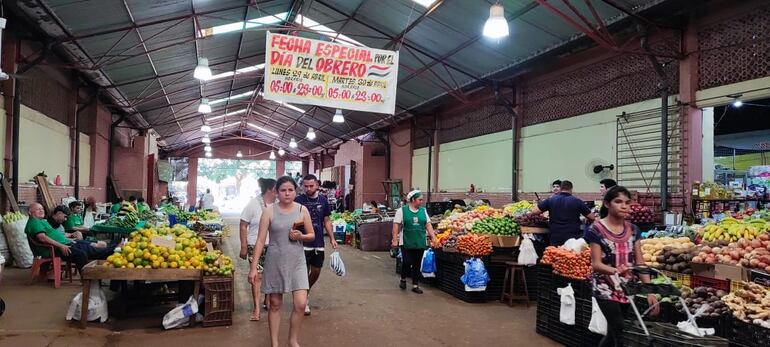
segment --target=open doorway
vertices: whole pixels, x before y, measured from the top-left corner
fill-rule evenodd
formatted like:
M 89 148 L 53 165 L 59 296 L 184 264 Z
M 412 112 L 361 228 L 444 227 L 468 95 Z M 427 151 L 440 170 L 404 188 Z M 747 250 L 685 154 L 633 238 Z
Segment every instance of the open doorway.
M 259 189 L 258 178 L 276 178 L 276 162 L 272 160 L 242 160 L 220 159 L 200 159 L 197 175 L 197 200 L 209 189 L 214 197 L 214 204 L 222 213 L 239 213 L 251 198 L 255 197 Z
M 749 190 L 753 184 L 762 184 L 763 180 L 752 179 L 762 175 L 763 170 L 758 167 L 770 165 L 770 99 L 743 101 L 736 99 L 733 103 L 717 107 L 713 109 L 714 139 L 714 182 L 729 187 L 731 184 L 736 187 L 742 184 Z

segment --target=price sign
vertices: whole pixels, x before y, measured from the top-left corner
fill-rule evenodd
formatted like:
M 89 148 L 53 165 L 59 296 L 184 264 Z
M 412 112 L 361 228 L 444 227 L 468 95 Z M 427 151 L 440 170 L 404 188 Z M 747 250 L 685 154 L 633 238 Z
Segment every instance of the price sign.
M 265 89 L 264 99 L 284 102 L 315 105 L 336 108 L 391 114 L 395 112 L 396 89 L 398 73 L 398 52 L 351 46 L 287 35 L 268 33 L 266 43 Z

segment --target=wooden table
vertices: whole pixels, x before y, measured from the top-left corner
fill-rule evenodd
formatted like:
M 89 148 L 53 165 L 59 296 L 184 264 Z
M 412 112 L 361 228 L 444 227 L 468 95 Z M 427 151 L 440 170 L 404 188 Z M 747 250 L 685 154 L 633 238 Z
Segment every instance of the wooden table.
M 548 228 L 536 227 L 532 227 L 522 226 L 521 229 L 521 233 L 536 234 L 545 234 L 549 233 L 549 229 Z
M 157 281 L 194 281 L 194 290 L 193 297 L 197 300 L 200 290 L 203 270 L 191 269 L 144 269 L 117 268 L 104 266 L 105 260 L 95 260 L 86 265 L 81 272 L 83 283 L 80 324 L 83 329 L 88 321 L 88 308 L 91 283 L 94 280 L 134 280 Z M 190 317 L 191 326 L 195 321 L 195 315 Z

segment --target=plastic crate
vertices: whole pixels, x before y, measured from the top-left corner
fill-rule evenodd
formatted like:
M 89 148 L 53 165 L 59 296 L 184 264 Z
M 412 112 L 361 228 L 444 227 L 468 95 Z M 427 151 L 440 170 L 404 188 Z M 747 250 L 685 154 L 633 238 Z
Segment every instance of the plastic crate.
M 731 294 L 732 293 L 745 288 L 747 285 L 745 282 L 741 281 L 731 281 L 730 290 Z
M 731 287 L 730 280 L 725 280 L 707 277 L 695 275 L 692 275 L 691 284 L 691 288 L 702 287 L 700 286 L 714 288 L 720 290 L 724 290 L 725 292 L 729 292 Z
M 758 325 L 753 324 L 742 321 L 733 317 L 731 320 L 731 334 L 730 339 L 732 343 L 742 346 L 766 346 L 770 345 L 770 330 Z
M 627 325 L 623 332 L 624 346 L 638 347 L 647 347 L 651 346 L 662 347 L 699 347 L 703 346 L 724 347 L 728 347 L 729 340 L 719 337 L 698 337 L 681 332 L 678 329 L 675 325 L 668 323 L 645 323 L 650 333 L 650 336 L 645 335 L 641 328 L 637 326 L 638 322 L 635 324 Z
M 590 299 L 592 296 L 592 286 L 591 282 L 587 280 L 583 280 L 575 279 L 559 275 L 560 274 L 553 274 L 551 285 L 549 289 L 555 292 L 557 288 L 561 288 L 565 287 L 570 283 L 575 293 L 575 298 L 586 299 Z
M 460 279 L 464 272 L 464 263 L 455 261 L 460 258 L 451 257 L 452 261 L 448 261 L 448 257 L 439 257 L 437 260 L 437 285 L 439 289 L 463 301 L 471 303 L 479 303 L 489 301 L 489 295 L 485 291 L 477 292 L 467 292 L 464 285 Z M 499 300 L 499 291 L 497 297 Z
M 203 277 L 204 302 L 203 323 L 203 327 L 232 325 L 232 315 L 234 308 L 234 294 L 233 277 L 209 276 Z
M 692 276 L 688 274 L 679 273 L 665 270 L 661 270 L 659 271 L 668 277 L 673 281 L 680 281 L 684 286 L 691 287 L 692 280 Z

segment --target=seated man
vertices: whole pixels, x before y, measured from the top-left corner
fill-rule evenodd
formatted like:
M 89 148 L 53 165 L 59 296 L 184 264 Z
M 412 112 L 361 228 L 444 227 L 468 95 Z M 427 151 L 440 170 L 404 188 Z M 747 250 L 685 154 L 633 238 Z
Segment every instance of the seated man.
M 144 211 L 149 211 L 150 209 L 149 205 L 146 203 L 144 198 L 143 197 L 139 197 L 137 200 L 136 208 L 139 213 L 146 212 Z
M 81 234 L 89 231 L 89 228 L 82 226 L 84 225 L 82 213 L 83 213 L 83 209 L 81 203 L 78 201 L 74 201 L 69 204 L 69 208 L 71 213 L 67 216 L 64 226 L 65 232 L 73 233 L 77 233 Z
M 71 213 L 70 209 L 66 206 L 60 205 L 54 209 L 52 213 L 47 219 L 47 221 L 52 228 L 57 230 L 65 234 L 68 239 L 73 239 L 82 240 L 83 238 L 82 233 L 78 232 L 67 232 L 64 224 Z
M 80 271 L 90 260 L 99 259 L 104 259 L 114 252 L 114 247 L 102 242 L 91 243 L 87 241 L 79 240 L 71 240 L 66 237 L 65 233 L 52 227 L 45 218 L 45 212 L 42 205 L 38 203 L 32 203 L 29 208 L 30 217 L 27 223 L 25 230 L 27 236 L 34 238 L 37 243 L 53 246 L 57 255 L 63 259 L 74 262 Z M 46 257 L 51 257 L 48 247 L 35 247 L 33 254 Z

